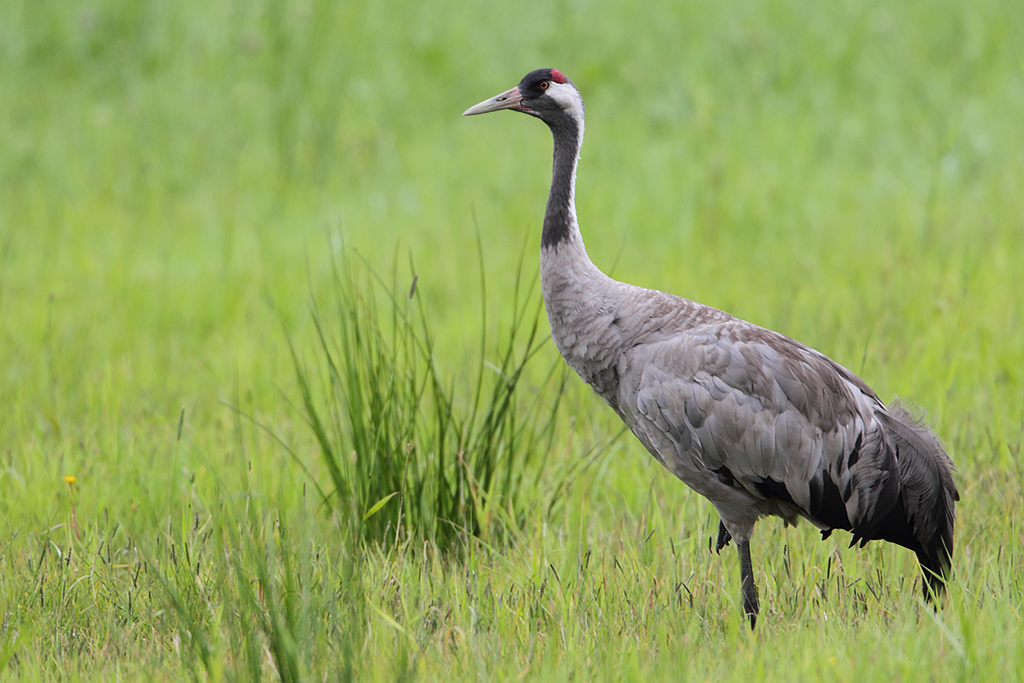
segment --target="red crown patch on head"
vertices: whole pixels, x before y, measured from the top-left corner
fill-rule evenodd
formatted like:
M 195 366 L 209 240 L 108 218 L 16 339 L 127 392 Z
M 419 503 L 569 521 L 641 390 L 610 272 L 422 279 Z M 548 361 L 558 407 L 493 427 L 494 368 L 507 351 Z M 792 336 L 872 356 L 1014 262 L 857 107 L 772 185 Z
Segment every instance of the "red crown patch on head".
M 567 78 L 562 72 L 557 69 L 551 69 L 551 78 L 555 83 L 563 84 L 567 82 Z

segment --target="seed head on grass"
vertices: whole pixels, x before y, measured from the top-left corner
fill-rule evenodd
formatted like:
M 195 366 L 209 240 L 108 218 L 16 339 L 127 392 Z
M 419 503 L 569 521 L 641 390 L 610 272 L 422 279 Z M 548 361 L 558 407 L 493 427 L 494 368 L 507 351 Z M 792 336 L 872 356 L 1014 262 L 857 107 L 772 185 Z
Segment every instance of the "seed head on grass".
M 81 540 L 80 534 L 77 522 L 74 500 L 74 494 L 75 484 L 77 481 L 77 477 L 73 475 L 66 475 L 62 478 L 67 485 L 69 490 L 69 498 L 71 510 L 71 525 L 75 532 L 75 535 L 78 540 Z

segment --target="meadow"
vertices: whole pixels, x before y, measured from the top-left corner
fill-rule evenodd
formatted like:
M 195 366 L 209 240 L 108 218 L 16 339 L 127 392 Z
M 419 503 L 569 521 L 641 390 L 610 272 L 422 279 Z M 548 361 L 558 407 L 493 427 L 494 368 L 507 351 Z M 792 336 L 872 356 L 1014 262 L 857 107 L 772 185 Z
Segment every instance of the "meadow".
M 1024 5 L 1007 1 L 621 3 L 599 0 L 506 3 L 171 0 L 58 3 L 4 0 L 0 20 L 0 680 L 437 680 L 831 680 L 1023 680 L 1024 670 Z M 923 605 L 914 557 L 896 546 L 847 550 L 848 536 L 763 520 L 751 544 L 763 610 L 755 632 L 743 625 L 736 553 L 709 551 L 718 518 L 710 505 L 660 468 L 593 393 L 562 368 L 540 307 L 536 261 L 550 169 L 550 136 L 541 123 L 511 112 L 464 120 L 460 112 L 546 65 L 564 69 L 585 96 L 588 116 L 576 200 L 592 260 L 619 279 L 692 297 L 808 343 L 858 373 L 886 400 L 899 396 L 917 404 L 951 451 L 960 492 L 954 581 L 941 611 Z

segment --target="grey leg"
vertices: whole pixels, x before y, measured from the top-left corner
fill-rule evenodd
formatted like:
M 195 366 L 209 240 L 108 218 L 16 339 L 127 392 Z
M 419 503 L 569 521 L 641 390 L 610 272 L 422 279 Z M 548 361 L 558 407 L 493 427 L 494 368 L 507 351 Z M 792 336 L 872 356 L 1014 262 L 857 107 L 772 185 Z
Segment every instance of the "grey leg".
M 739 553 L 742 591 L 745 614 L 750 618 L 751 629 L 755 628 L 759 607 L 756 587 L 754 580 L 748 540 L 737 540 L 736 545 Z

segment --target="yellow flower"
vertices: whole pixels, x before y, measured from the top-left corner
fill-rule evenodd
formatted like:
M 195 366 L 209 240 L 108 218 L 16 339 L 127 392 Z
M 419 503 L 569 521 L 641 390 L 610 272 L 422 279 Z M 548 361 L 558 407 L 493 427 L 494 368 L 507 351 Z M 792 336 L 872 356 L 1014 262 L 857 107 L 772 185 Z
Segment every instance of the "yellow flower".
M 64 477 L 64 480 L 69 486 L 74 484 L 77 480 L 78 479 L 74 476 L 72 475 L 68 475 Z

